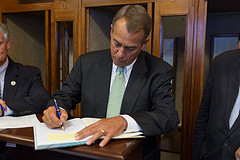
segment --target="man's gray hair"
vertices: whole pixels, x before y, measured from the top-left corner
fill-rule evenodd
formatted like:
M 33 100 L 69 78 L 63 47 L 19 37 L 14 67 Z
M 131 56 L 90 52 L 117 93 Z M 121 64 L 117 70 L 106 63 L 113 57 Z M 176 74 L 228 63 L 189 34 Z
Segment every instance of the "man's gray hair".
M 114 31 L 115 24 L 119 19 L 124 17 L 126 20 L 127 24 L 127 28 L 128 32 L 133 33 L 135 33 L 141 30 L 144 30 L 144 35 L 142 40 L 142 44 L 145 41 L 150 33 L 152 26 L 152 21 L 150 16 L 147 12 L 145 8 L 140 5 L 127 5 L 123 7 L 118 11 L 113 19 L 112 26 L 112 31 Z
M 0 31 L 3 35 L 3 36 L 6 43 L 9 39 L 10 41 L 10 36 L 8 28 L 6 24 L 0 22 Z

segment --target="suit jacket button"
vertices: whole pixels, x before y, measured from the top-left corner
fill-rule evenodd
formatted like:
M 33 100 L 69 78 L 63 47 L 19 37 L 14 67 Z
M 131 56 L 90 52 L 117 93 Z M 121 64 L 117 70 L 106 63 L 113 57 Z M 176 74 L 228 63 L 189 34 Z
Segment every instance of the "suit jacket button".
M 225 143 L 224 141 L 224 146 L 227 147 L 229 145 L 227 141 Z

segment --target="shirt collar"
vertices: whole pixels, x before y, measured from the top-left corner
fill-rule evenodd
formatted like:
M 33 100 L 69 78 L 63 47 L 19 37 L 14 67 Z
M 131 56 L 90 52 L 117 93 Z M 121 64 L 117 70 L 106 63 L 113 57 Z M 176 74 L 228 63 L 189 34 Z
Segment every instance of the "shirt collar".
M 4 80 L 5 75 L 7 67 L 8 67 L 9 61 L 7 56 L 7 59 L 5 63 L 0 67 L 0 79 L 3 80 Z
M 124 70 L 124 74 L 128 74 L 130 70 L 131 70 L 137 59 L 137 58 L 129 65 L 125 66 Z M 113 71 L 116 73 L 118 73 L 118 66 L 116 66 L 113 62 Z

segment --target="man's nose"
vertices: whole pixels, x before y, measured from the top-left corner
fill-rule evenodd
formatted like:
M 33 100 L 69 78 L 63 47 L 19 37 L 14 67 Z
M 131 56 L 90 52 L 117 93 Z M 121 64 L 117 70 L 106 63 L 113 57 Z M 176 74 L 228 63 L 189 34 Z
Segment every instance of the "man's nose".
M 124 47 L 120 47 L 122 48 L 119 48 L 118 53 L 117 51 L 118 57 L 119 59 L 123 58 L 125 53 L 124 52 Z

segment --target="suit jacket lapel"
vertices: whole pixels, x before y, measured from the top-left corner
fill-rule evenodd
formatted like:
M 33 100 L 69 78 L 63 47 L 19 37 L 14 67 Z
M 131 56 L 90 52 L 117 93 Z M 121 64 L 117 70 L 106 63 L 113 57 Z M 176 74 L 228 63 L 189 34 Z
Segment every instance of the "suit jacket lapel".
M 112 61 L 110 51 L 110 49 L 108 54 L 104 53 L 106 56 L 104 59 L 104 61 L 97 65 L 99 66 L 97 70 L 95 70 L 95 75 L 94 80 L 95 84 L 92 85 L 95 85 L 94 90 L 95 92 L 92 94 L 96 95 L 95 98 L 95 103 L 97 110 L 97 114 L 102 117 L 104 117 L 106 116 L 107 104 L 108 104 L 109 90 L 111 77 L 112 65 Z
M 13 98 L 17 90 L 18 86 L 18 76 L 19 74 L 16 67 L 15 68 L 14 62 L 10 59 L 12 58 L 8 57 L 9 63 L 6 71 L 4 83 L 4 87 L 3 98 L 5 100 L 13 100 Z
M 131 113 L 133 109 L 139 95 L 147 79 L 145 75 L 146 71 L 147 73 L 147 68 L 145 64 L 144 58 L 144 54 L 141 52 L 137 60 L 134 65 L 128 82 L 123 99 L 123 100 L 121 108 L 121 114 L 127 114 Z
M 229 130 L 229 121 L 231 113 L 235 103 L 236 99 L 238 95 L 239 90 L 240 78 L 240 61 L 239 59 L 240 57 L 237 57 L 237 61 L 236 61 L 229 66 L 228 69 L 228 82 L 227 87 L 228 85 L 227 92 L 227 103 L 225 121 L 228 124 L 224 125 L 227 126 Z M 229 134 L 231 134 L 237 127 L 237 123 L 234 123 L 231 129 L 230 130 Z M 239 122 L 239 117 L 238 120 Z M 239 123 L 238 124 L 239 126 Z

